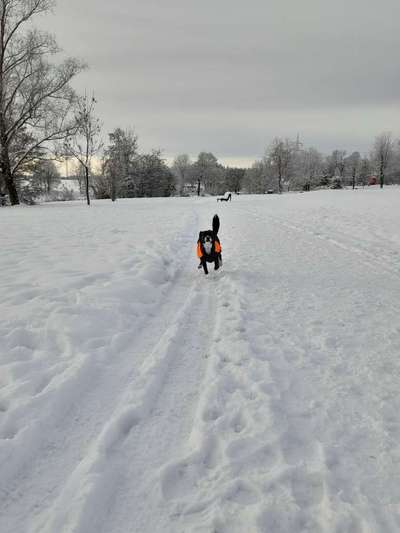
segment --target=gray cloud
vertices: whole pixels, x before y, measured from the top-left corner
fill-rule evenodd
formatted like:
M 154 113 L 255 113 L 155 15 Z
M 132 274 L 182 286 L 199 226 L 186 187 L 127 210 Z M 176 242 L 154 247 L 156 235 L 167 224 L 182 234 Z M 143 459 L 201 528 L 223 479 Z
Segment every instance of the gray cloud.
M 59 3 L 53 15 L 43 20 L 43 25 L 55 33 L 59 42 L 69 55 L 79 55 L 88 61 L 91 69 L 76 80 L 77 90 L 94 89 L 99 101 L 98 109 L 107 131 L 117 126 L 136 128 L 143 148 L 163 147 L 168 156 L 185 151 L 194 154 L 205 148 L 219 156 L 247 159 L 262 155 L 265 146 L 275 134 L 294 137 L 299 131 L 306 143 L 327 151 L 337 148 L 368 150 L 376 134 L 389 129 L 398 134 L 400 72 L 398 59 L 400 7 L 398 0 L 360 0 L 328 2 L 321 0 L 250 0 L 246 3 L 229 0 L 120 0 L 117 4 L 105 0 L 71 0 Z

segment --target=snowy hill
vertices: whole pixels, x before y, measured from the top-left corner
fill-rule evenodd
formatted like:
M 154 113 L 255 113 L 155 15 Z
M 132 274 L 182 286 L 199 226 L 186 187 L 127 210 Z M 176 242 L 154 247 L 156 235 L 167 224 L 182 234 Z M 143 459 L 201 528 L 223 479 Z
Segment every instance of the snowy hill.
M 326 191 L 278 196 L 235 196 L 230 203 L 217 203 L 214 198 L 185 198 L 97 201 L 89 208 L 80 202 L 0 209 L 1 231 L 0 280 L 0 531 L 6 533 L 383 533 L 400 531 L 400 189 L 389 187 L 383 190 Z M 195 252 L 198 231 L 210 228 L 213 213 L 220 214 L 224 267 L 206 277 L 197 267 Z

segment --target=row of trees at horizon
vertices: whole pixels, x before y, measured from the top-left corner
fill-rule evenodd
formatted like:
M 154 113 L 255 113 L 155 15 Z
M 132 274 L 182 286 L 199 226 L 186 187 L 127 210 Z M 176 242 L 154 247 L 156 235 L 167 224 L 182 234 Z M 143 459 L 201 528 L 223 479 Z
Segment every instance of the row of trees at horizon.
M 87 167 L 78 162 L 75 175 L 81 186 L 81 191 L 86 191 L 86 180 L 89 180 L 89 188 L 94 198 L 144 197 L 198 194 L 220 195 L 227 191 L 237 192 L 262 193 L 271 190 L 278 192 L 285 190 L 306 190 L 335 183 L 354 187 L 367 185 L 372 175 L 377 176 L 382 187 L 385 183 L 400 183 L 400 141 L 394 140 L 388 132 L 377 137 L 368 156 L 355 152 L 348 154 L 343 150 L 336 149 L 326 156 L 314 148 L 305 148 L 299 140 L 293 141 L 276 137 L 267 148 L 263 158 L 253 164 L 251 168 L 232 168 L 221 165 L 216 156 L 209 152 L 201 152 L 194 161 L 186 154 L 178 155 L 169 167 L 159 150 L 143 154 L 139 149 L 138 138 L 134 131 L 117 128 L 109 135 L 109 144 L 103 149 L 100 168 L 86 176 Z M 48 161 L 39 161 L 33 169 L 29 182 L 31 190 L 37 194 L 50 193 L 60 180 L 60 175 L 55 165 Z
M 335 149 L 330 155 L 325 155 L 313 147 L 305 148 L 299 140 L 284 139 L 277 137 L 267 146 L 264 156 L 247 169 L 225 168 L 219 164 L 214 154 L 200 153 L 197 160 L 192 162 L 187 154 L 176 156 L 172 166 L 177 182 L 177 192 L 181 192 L 185 183 L 198 184 L 202 181 L 206 194 L 220 194 L 226 191 L 238 192 L 244 190 L 249 193 L 264 193 L 269 190 L 280 193 L 284 190 L 309 190 L 316 187 L 336 184 L 354 187 L 367 185 L 372 175 L 376 175 L 382 188 L 385 183 L 400 183 L 400 140 L 395 140 L 390 133 L 386 132 L 377 136 L 369 154 L 363 156 L 356 151 L 349 154 L 344 150 Z
M 400 183 L 400 140 L 394 138 L 390 132 L 384 132 L 377 136 L 368 155 L 362 155 L 357 151 L 347 154 L 346 150 L 339 149 L 333 150 L 331 154 L 325 155 L 313 147 L 306 148 L 297 140 L 284 139 L 276 137 L 267 148 L 263 158 L 253 164 L 252 168 L 246 171 L 245 186 L 248 192 L 262 192 L 266 189 L 272 189 L 281 192 L 284 188 L 294 190 L 308 190 L 320 186 L 328 186 L 334 184 L 342 186 L 346 185 L 354 188 L 359 185 L 364 186 L 368 184 L 371 177 L 376 177 L 382 187 L 387 183 Z

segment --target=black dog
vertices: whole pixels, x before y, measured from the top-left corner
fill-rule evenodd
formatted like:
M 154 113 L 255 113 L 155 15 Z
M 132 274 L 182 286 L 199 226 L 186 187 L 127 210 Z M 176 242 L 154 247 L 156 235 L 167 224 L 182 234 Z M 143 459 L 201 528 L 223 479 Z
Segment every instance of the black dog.
M 221 245 L 217 235 L 220 227 L 220 223 L 218 215 L 214 215 L 212 222 L 212 230 L 202 231 L 199 234 L 199 238 L 197 242 L 197 255 L 200 260 L 199 268 L 203 267 L 206 276 L 208 273 L 207 263 L 214 262 L 214 269 L 217 270 L 222 264 Z

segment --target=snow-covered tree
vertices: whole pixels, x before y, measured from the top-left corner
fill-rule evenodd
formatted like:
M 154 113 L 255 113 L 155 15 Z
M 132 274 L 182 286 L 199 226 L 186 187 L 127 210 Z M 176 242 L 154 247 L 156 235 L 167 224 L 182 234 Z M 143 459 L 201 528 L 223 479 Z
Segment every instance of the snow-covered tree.
M 282 139 L 278 137 L 275 137 L 269 146 L 266 151 L 265 159 L 274 173 L 277 180 L 278 193 L 282 193 L 283 187 L 283 182 L 289 180 L 291 168 L 296 148 L 296 144 L 288 139 Z
M 349 156 L 345 159 L 345 165 L 348 171 L 351 181 L 352 188 L 355 189 L 359 172 L 361 160 L 361 156 L 359 152 L 355 151 L 357 152 L 354 152 Z
M 396 140 L 393 144 L 393 152 L 388 165 L 385 176 L 387 182 L 395 184 L 400 184 L 400 141 Z
M 264 193 L 268 187 L 267 178 L 266 166 L 265 161 L 255 161 L 252 167 L 246 170 L 244 175 L 243 186 L 248 193 L 253 194 L 259 194 Z
M 172 172 L 168 167 L 159 150 L 153 150 L 151 153 L 142 155 L 138 157 L 135 163 L 133 177 L 135 186 L 134 193 L 129 196 L 144 197 L 162 197 L 171 196 L 175 190 L 175 178 Z
M 326 168 L 328 176 L 331 178 L 338 176 L 342 179 L 343 178 L 346 166 L 345 158 L 346 156 L 346 150 L 341 150 L 335 149 L 331 155 L 327 157 L 327 168 Z
M 364 157 L 360 160 L 359 167 L 359 172 L 358 177 L 359 181 L 363 186 L 367 185 L 368 181 L 368 177 L 370 176 L 371 170 L 372 167 L 371 162 L 368 157 Z
M 124 189 L 128 188 L 132 175 L 134 162 L 138 155 L 138 146 L 137 135 L 131 130 L 123 130 L 117 127 L 113 132 L 109 134 L 110 145 L 105 149 L 103 164 L 103 180 L 108 184 L 109 196 L 113 202 L 119 194 L 125 195 Z
M 243 168 L 226 168 L 225 173 L 225 187 L 226 191 L 232 191 L 238 193 L 241 189 L 245 174 L 246 170 Z
M 200 184 L 203 184 L 205 192 L 212 194 L 220 194 L 224 192 L 224 185 L 225 171 L 222 165 L 218 163 L 217 159 L 211 152 L 200 152 L 196 161 L 193 166 L 193 175 L 198 184 L 198 194 L 200 194 Z
M 316 148 L 310 148 L 295 152 L 292 175 L 293 174 L 291 185 L 293 189 L 301 189 L 308 190 L 320 184 L 323 173 L 323 156 Z
M 383 188 L 385 180 L 385 173 L 393 155 L 394 144 L 391 132 L 384 132 L 375 138 L 375 142 L 373 148 L 373 157 L 376 164 L 379 175 L 380 183 L 380 187 Z
M 34 165 L 31 177 L 31 183 L 36 185 L 42 193 L 50 194 L 54 187 L 60 183 L 60 174 L 54 162 L 50 160 L 40 160 Z
M 191 177 L 191 173 L 192 165 L 190 158 L 188 154 L 179 154 L 174 160 L 172 167 L 172 171 L 176 178 L 176 186 L 177 192 L 180 196 L 182 194 L 185 183 L 189 181 Z

